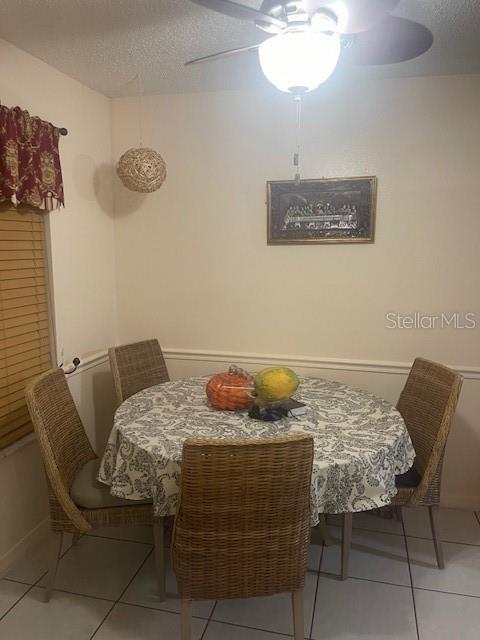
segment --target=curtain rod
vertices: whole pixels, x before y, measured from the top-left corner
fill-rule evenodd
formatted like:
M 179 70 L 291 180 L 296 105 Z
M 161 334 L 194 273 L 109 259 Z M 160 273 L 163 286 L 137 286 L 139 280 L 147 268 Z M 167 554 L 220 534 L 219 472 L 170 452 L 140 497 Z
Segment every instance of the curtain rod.
M 68 134 L 68 130 L 65 128 L 64 127 L 57 129 L 59 130 L 59 134 L 63 136 L 67 136 Z M 2 106 L 2 103 L 0 99 L 0 106 Z

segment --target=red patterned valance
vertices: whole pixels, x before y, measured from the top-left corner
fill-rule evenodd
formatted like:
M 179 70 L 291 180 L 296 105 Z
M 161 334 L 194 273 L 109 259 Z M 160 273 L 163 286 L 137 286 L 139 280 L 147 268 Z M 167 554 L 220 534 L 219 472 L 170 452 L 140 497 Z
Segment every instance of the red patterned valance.
M 58 146 L 59 138 L 59 130 L 51 124 L 29 114 L 18 107 L 10 108 L 0 105 L 0 201 L 10 201 L 15 205 L 25 204 L 42 209 L 51 210 L 64 204 L 63 184 Z

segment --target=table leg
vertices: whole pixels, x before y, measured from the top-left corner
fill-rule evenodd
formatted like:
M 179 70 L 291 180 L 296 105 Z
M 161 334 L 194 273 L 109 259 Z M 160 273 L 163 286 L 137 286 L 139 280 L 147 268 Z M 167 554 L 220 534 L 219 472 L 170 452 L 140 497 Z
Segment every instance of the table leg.
M 342 531 L 342 536 L 341 579 L 345 581 L 348 577 L 349 559 L 351 545 L 352 535 L 353 517 L 353 513 L 349 512 L 344 514 L 343 526 Z
M 164 518 L 160 517 L 154 521 L 153 529 L 154 535 L 154 549 L 156 570 L 158 583 L 159 597 L 161 601 L 165 601 L 166 597 L 165 576 L 165 540 L 164 531 L 165 527 Z

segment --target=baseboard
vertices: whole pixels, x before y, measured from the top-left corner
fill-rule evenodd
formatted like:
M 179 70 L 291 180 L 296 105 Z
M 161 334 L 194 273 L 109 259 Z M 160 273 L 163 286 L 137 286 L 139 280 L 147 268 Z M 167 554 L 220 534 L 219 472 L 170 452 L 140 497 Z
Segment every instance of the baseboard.
M 293 367 L 326 370 L 335 370 L 398 375 L 407 375 L 411 367 L 411 362 L 379 361 L 314 357 L 277 354 L 268 354 L 228 351 L 191 350 L 167 347 L 162 350 L 166 360 L 187 360 L 201 362 L 208 362 L 266 366 L 280 364 L 285 364 Z M 480 380 L 480 368 L 460 365 L 449 365 L 454 369 L 458 371 L 467 379 Z
M 29 547 L 34 546 L 40 541 L 49 535 L 50 527 L 49 518 L 45 518 L 28 533 L 22 538 L 0 558 L 0 576 L 3 576 L 5 573 L 18 559 L 26 554 Z

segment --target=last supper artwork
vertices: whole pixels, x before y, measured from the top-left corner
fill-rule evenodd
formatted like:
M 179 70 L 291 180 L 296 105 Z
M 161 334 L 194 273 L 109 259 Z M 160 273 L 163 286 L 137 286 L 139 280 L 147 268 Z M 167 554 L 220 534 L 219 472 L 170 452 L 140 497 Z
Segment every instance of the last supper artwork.
M 267 224 L 268 244 L 286 244 L 358 242 L 373 242 L 374 238 L 376 195 L 376 177 L 364 177 L 303 180 L 298 184 L 294 181 L 271 181 L 267 183 Z

